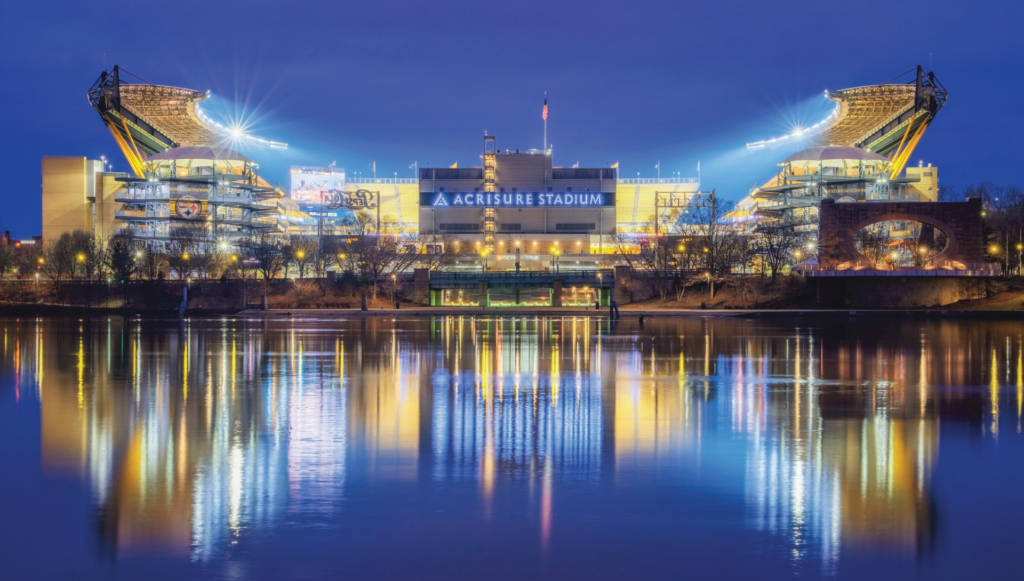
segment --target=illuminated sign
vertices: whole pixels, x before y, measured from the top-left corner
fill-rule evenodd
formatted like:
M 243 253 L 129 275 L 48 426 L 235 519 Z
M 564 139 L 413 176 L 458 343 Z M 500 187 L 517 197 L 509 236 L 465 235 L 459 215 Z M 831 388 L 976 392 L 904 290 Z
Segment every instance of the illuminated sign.
M 292 200 L 302 204 L 322 204 L 329 203 L 329 192 L 345 190 L 345 171 L 331 166 L 321 168 L 300 166 L 291 166 L 291 180 L 289 196 Z
M 589 207 L 598 207 L 612 204 L 606 204 L 604 194 L 592 192 L 530 193 L 447 193 L 441 192 L 434 195 L 432 206 L 437 207 Z

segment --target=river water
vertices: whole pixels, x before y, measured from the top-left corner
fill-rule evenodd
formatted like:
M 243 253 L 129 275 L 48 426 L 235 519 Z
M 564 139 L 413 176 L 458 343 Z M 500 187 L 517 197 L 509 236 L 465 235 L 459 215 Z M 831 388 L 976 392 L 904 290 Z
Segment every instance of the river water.
M 1024 440 L 1021 435 L 1024 371 L 1021 322 L 860 318 L 757 320 L 730 318 L 630 319 L 418 317 L 318 321 L 218 319 L 150 320 L 116 318 L 0 318 L 3 340 L 0 374 L 0 577 L 7 579 L 636 579 L 684 578 L 987 579 L 1020 578 L 1018 551 L 1024 541 Z

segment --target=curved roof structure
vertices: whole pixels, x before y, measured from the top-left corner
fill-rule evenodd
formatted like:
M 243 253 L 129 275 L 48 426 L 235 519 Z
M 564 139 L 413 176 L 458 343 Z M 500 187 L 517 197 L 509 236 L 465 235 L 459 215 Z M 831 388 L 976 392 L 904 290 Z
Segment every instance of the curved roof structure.
M 900 117 L 914 107 L 916 89 L 914 85 L 894 85 L 888 84 L 846 89 L 832 93 L 827 93 L 828 98 L 838 103 L 838 113 L 835 120 L 814 137 L 815 142 L 824 145 L 860 145 L 883 126 Z
M 836 102 L 836 108 L 827 118 L 808 128 L 800 129 L 787 136 L 747 144 L 747 149 L 757 149 L 771 146 L 792 144 L 798 140 L 813 145 L 840 145 L 860 147 L 884 155 L 901 148 L 906 141 L 902 137 L 922 132 L 945 103 L 948 93 L 931 72 L 926 74 L 920 66 L 896 77 L 895 81 L 917 71 L 913 81 L 905 83 L 887 82 L 883 84 L 850 88 L 832 92 L 826 91 L 824 96 Z
M 147 121 L 174 142 L 181 145 L 215 145 L 224 141 L 224 137 L 203 123 L 196 114 L 196 104 L 209 97 L 206 93 L 183 88 L 155 85 L 129 85 L 123 84 L 120 88 L 121 105 L 140 118 Z
M 849 160 L 868 161 L 879 161 L 884 162 L 888 160 L 885 157 L 876 153 L 855 147 L 843 146 L 816 146 L 804 150 L 789 157 L 784 160 L 779 165 L 795 162 L 808 161 Z
M 227 148 L 215 146 L 184 146 L 168 150 L 151 156 L 150 155 L 149 160 L 189 160 L 193 159 L 202 160 L 225 161 L 238 161 L 246 163 L 253 164 L 252 160 L 245 156 Z
M 253 146 L 287 149 L 287 144 L 269 141 L 235 133 L 204 116 L 197 104 L 208 98 L 209 94 L 189 89 L 152 84 L 116 66 L 110 72 L 104 71 L 88 92 L 89 103 L 100 115 L 138 176 L 144 175 L 144 163 L 147 158 L 173 148 L 191 146 L 222 147 L 237 140 Z M 123 78 L 130 75 L 138 82 L 128 82 Z

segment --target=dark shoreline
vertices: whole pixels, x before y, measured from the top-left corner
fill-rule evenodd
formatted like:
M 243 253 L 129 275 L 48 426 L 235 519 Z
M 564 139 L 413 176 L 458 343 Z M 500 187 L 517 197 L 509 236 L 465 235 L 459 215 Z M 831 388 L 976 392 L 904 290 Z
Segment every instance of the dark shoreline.
M 728 317 L 743 318 L 790 318 L 813 317 L 820 318 L 881 317 L 944 318 L 1000 320 L 1024 319 L 1024 311 L 970 310 L 937 308 L 903 309 L 810 308 L 798 309 L 633 309 L 625 308 L 620 310 L 620 318 Z M 320 319 L 378 316 L 477 316 L 486 317 L 509 316 L 581 316 L 605 318 L 609 317 L 608 309 L 554 308 L 549 307 L 543 310 L 524 308 L 496 308 L 408 307 L 399 309 L 379 309 L 363 311 L 358 309 L 297 309 L 237 310 L 189 308 L 185 317 L 218 317 Z M 108 308 L 52 305 L 0 304 L 0 316 L 15 317 L 54 316 L 124 316 L 144 318 L 178 318 L 178 309 L 140 308 Z

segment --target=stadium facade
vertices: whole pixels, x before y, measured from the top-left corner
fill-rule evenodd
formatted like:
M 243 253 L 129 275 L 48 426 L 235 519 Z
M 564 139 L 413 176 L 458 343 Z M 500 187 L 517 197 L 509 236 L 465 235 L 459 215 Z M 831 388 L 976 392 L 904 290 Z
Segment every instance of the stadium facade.
M 427 237 L 428 243 L 465 245 L 489 258 L 492 267 L 504 269 L 519 261 L 524 268 L 545 268 L 563 259 L 591 266 L 613 250 L 607 242 L 610 235 L 641 238 L 653 232 L 655 223 L 700 191 L 699 178 L 620 179 L 617 167 L 571 168 L 556 166 L 551 150 L 498 149 L 494 136 L 484 136 L 481 167 L 417 168 L 416 178 L 351 178 L 340 168 L 293 168 L 289 188 L 273 187 L 259 176 L 257 163 L 233 150 L 240 144 L 270 149 L 287 148 L 287 144 L 256 138 L 211 120 L 200 107 L 208 92 L 151 84 L 117 67 L 102 74 L 88 92 L 89 101 L 128 160 L 133 174 L 107 172 L 103 162 L 77 158 L 43 159 L 43 240 L 51 240 L 68 230 L 85 229 L 104 236 L 125 228 L 161 244 L 174 238 L 174 229 L 202 221 L 229 241 L 259 228 L 283 235 L 319 232 L 352 218 L 351 210 L 326 207 L 324 194 L 368 197 L 376 224 L 393 235 Z M 898 199 L 934 200 L 937 192 L 937 167 L 906 167 L 915 146 L 948 97 L 934 75 L 917 68 L 913 81 L 861 87 L 825 93 L 837 106 L 830 116 L 798 137 L 812 148 L 781 162 L 776 177 L 754 187 L 729 217 L 741 221 L 767 215 L 796 215 L 804 224 L 815 225 L 819 200 L 830 197 L 847 201 Z M 747 144 L 751 148 L 770 147 L 785 139 Z M 182 210 L 193 206 L 198 216 Z

